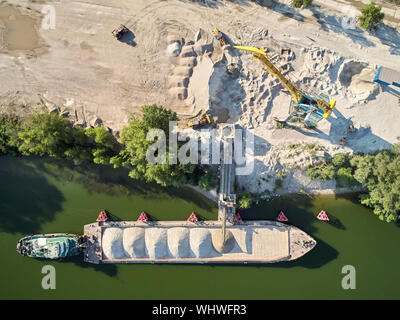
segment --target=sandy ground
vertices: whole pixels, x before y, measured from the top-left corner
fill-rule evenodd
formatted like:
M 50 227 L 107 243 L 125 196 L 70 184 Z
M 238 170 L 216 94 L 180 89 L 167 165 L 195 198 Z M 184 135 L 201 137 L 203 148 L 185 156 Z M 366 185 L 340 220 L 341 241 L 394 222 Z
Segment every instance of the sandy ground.
M 383 65 L 397 70 L 400 53 L 400 8 L 385 3 L 386 18 L 376 31 L 369 33 L 350 26 L 346 17 L 356 15 L 362 1 L 316 1 L 310 9 L 293 10 L 287 1 L 278 1 L 271 7 L 244 0 L 199 2 L 171 0 L 138 0 L 126 2 L 114 0 L 60 1 L 32 1 L 14 0 L 0 5 L 0 100 L 2 111 L 28 112 L 33 108 L 43 105 L 51 109 L 57 106 L 68 111 L 72 122 L 85 125 L 101 123 L 117 131 L 127 122 L 130 114 L 137 113 L 140 105 L 158 103 L 171 108 L 185 118 L 208 108 L 220 122 L 235 123 L 256 134 L 255 170 L 252 175 L 238 177 L 239 185 L 253 191 L 273 190 L 275 172 L 285 172 L 283 191 L 297 192 L 301 189 L 321 192 L 335 189 L 335 182 L 309 182 L 301 169 L 339 151 L 367 152 L 389 147 L 400 136 L 399 115 L 399 91 L 382 88 L 372 82 L 377 66 Z M 255 61 L 247 54 L 220 47 L 212 33 L 214 26 L 226 33 L 234 44 L 268 48 L 275 64 L 297 85 L 307 91 L 324 92 L 337 101 L 337 106 L 331 118 L 320 121 L 316 130 L 306 130 L 298 126 L 288 129 L 276 129 L 273 117 L 286 118 L 291 98 L 275 78 L 265 72 L 260 62 Z M 41 28 L 41 9 L 47 4 L 54 6 L 56 13 L 56 28 L 49 30 Z M 314 143 L 324 147 L 324 153 L 317 156 L 306 148 L 297 147 L 295 155 L 288 145 Z M 130 31 L 120 42 L 111 36 L 111 31 L 122 22 Z M 341 136 L 347 136 L 348 142 L 344 148 L 337 145 Z M 281 48 L 291 48 L 290 55 L 281 55 Z M 348 135 L 347 128 L 352 123 L 357 131 Z M 229 74 L 226 66 L 233 66 L 235 72 Z M 19 9 L 10 8 L 8 4 L 20 5 Z

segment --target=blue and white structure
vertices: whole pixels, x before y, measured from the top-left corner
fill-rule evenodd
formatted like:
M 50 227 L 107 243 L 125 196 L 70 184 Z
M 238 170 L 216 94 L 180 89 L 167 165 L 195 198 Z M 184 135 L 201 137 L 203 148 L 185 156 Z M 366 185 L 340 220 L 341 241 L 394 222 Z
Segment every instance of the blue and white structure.
M 392 85 L 398 87 L 400 87 L 400 72 L 392 69 L 380 66 L 374 78 L 374 82 L 376 82 L 382 85 L 386 85 L 387 86 Z

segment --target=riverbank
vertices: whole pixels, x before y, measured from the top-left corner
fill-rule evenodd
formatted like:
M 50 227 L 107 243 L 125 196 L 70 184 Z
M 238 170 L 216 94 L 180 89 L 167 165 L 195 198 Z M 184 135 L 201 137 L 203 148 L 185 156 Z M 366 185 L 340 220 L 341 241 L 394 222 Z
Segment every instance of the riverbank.
M 132 117 L 122 132 L 119 141 L 103 126 L 85 129 L 79 126 L 75 126 L 58 114 L 45 112 L 31 114 L 24 121 L 15 116 L 3 115 L 0 119 L 0 150 L 3 154 L 43 156 L 73 160 L 75 164 L 87 164 L 92 162 L 98 164 L 129 168 L 128 176 L 134 180 L 153 182 L 165 187 L 169 186 L 180 187 L 188 183 L 201 187 L 205 196 L 215 201 L 217 197 L 215 189 L 218 184 L 218 176 L 213 167 L 191 163 L 181 164 L 160 163 L 160 159 L 149 165 L 149 151 L 155 144 L 145 138 L 156 124 L 164 132 L 168 132 L 170 122 L 178 120 L 177 115 L 172 111 L 156 105 L 142 107 L 143 118 Z M 400 144 L 394 144 L 391 150 L 383 150 L 373 154 L 335 152 L 332 157 L 328 148 L 315 144 L 297 144 L 277 147 L 271 154 L 280 154 L 266 166 L 262 161 L 255 161 L 250 174 L 236 176 L 237 186 L 235 193 L 239 194 L 238 207 L 242 209 L 250 206 L 252 201 L 266 199 L 272 195 L 290 193 L 321 194 L 340 193 L 367 188 L 370 194 L 363 196 L 362 203 L 373 208 L 379 219 L 389 222 L 398 220 L 398 199 L 396 195 L 399 191 L 396 182 L 400 174 L 399 168 L 396 164 L 400 159 Z M 194 151 L 190 150 L 191 157 L 198 157 L 191 152 L 198 152 L 197 147 Z M 382 170 L 373 170 L 374 166 L 379 166 Z M 246 195 L 247 203 L 242 201 Z

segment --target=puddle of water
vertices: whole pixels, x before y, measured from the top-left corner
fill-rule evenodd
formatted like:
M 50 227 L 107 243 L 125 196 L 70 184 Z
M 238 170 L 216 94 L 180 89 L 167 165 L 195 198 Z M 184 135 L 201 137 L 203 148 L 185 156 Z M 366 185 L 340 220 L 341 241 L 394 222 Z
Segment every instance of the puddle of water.
M 24 14 L 17 8 L 10 6 L 0 6 L 0 49 L 9 51 L 26 50 L 34 50 L 39 48 L 42 46 L 39 40 L 39 36 L 36 28 L 38 23 L 37 18 Z

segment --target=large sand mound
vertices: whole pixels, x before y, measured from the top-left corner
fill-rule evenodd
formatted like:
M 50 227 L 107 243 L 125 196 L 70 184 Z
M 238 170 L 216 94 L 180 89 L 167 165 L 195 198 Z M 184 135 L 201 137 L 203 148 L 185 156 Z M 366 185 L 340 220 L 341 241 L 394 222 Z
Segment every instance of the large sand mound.
M 207 230 L 205 229 L 195 228 L 191 230 L 190 231 L 190 245 L 193 253 L 196 257 L 201 258 L 207 257 L 211 255 L 213 248 L 211 237 L 211 233 Z
M 155 259 L 163 258 L 168 254 L 167 247 L 167 233 L 165 229 L 163 228 L 150 228 L 145 230 L 145 241 L 148 254 L 150 258 Z
M 352 60 L 343 63 L 339 71 L 339 80 L 342 86 L 350 91 L 349 92 L 360 99 L 369 99 L 378 92 L 378 85 L 372 81 L 376 72 L 368 63 Z
M 125 257 L 126 253 L 123 246 L 123 229 L 119 228 L 106 228 L 103 234 L 102 241 L 103 253 L 106 259 L 117 259 Z
M 145 232 L 143 228 L 138 227 L 134 227 L 132 228 L 128 228 L 124 230 L 123 235 L 123 245 L 126 252 L 130 257 L 135 258 L 142 258 L 146 256 L 145 243 Z
M 168 229 L 168 247 L 170 252 L 173 257 L 178 258 L 184 258 L 189 256 L 190 255 L 189 244 L 189 230 L 186 228 L 181 227 L 177 227 L 177 228 Z
M 210 78 L 213 72 L 213 64 L 209 57 L 204 56 L 200 61 L 194 69 L 189 86 L 189 90 L 191 95 L 195 98 L 194 102 L 196 107 L 201 108 L 208 108 L 209 104 L 210 95 L 210 91 L 209 84 Z

